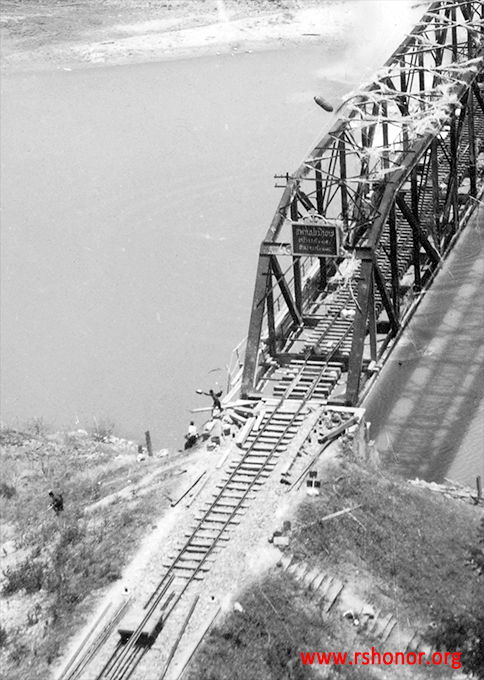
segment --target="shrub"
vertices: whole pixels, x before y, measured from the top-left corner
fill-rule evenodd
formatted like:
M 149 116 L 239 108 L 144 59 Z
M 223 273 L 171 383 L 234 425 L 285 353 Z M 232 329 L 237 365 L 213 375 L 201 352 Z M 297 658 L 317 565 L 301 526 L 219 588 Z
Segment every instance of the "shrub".
M 16 567 L 6 570 L 5 574 L 6 580 L 2 589 L 2 593 L 7 596 L 25 589 L 26 594 L 31 594 L 39 591 L 43 586 L 45 565 L 37 561 L 25 561 Z
M 13 497 L 16 493 L 16 488 L 4 482 L 0 482 L 0 496 L 2 496 L 7 499 L 9 499 Z
M 463 671 L 472 675 L 480 680 L 484 680 L 484 526 L 484 520 L 481 521 L 478 531 L 478 546 L 472 546 L 468 551 L 470 558 L 467 564 L 474 571 L 477 590 L 473 605 L 470 610 L 466 610 L 458 613 L 445 611 L 440 616 L 435 629 L 427 634 L 427 640 L 437 648 L 459 653 Z
M 469 551 L 470 556 L 469 563 L 470 565 L 479 575 L 484 577 L 484 518 L 482 518 L 478 532 L 477 546 L 473 546 Z
M 91 432 L 92 438 L 96 441 L 106 443 L 109 439 L 113 433 L 115 425 L 112 422 L 104 420 L 99 421 L 95 420 L 95 426 Z
M 430 643 L 434 645 L 437 649 L 460 653 L 460 661 L 464 672 L 472 674 L 480 680 L 484 679 L 484 611 L 457 614 L 449 613 L 445 614 L 431 633 L 427 637 Z
M 44 419 L 42 418 L 35 417 L 28 421 L 26 429 L 28 433 L 30 433 L 36 436 L 41 437 L 45 436 L 49 429 Z

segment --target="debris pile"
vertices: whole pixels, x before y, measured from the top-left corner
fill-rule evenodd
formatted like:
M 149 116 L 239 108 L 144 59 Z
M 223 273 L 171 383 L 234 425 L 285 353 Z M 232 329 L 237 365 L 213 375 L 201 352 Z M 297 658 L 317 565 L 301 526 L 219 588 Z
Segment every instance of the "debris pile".
M 467 501 L 473 504 L 484 504 L 484 497 L 480 494 L 461 484 L 450 480 L 446 480 L 446 483 L 440 484 L 433 482 L 428 482 L 417 478 L 413 480 L 410 480 L 410 484 L 417 487 L 426 489 L 443 494 L 445 497 L 459 499 Z

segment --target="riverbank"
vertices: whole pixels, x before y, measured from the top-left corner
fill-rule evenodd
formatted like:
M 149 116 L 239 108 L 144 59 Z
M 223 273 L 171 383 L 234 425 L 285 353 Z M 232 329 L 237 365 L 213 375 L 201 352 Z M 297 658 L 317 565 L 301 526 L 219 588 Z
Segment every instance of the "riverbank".
M 2 1 L 2 65 L 5 72 L 59 68 L 77 68 L 81 66 L 114 65 L 190 57 L 213 53 L 233 53 L 265 49 L 277 49 L 323 42 L 335 43 L 342 32 L 358 32 L 364 18 L 374 15 L 376 23 L 386 3 L 355 0 L 202 0 L 171 0 L 155 3 L 144 0 L 111 0 L 101 3 L 91 0 L 84 0 L 72 6 L 51 1 L 39 4 L 33 0 L 22 1 Z M 392 2 L 395 26 L 412 13 L 423 11 L 404 0 Z
M 222 612 L 212 633 L 207 637 L 190 678 L 245 678 L 245 669 L 251 668 L 250 678 L 279 679 L 292 664 L 298 679 L 313 677 L 300 667 L 299 652 L 319 648 L 322 629 L 325 649 L 360 651 L 375 645 L 379 650 L 403 650 L 413 640 L 419 651 L 427 649 L 427 633 L 450 612 L 463 617 L 472 607 L 480 581 L 469 560 L 478 545 L 480 510 L 466 501 L 445 497 L 382 473 L 372 452 L 351 445 L 352 437 L 345 435 L 318 458 L 318 446 L 306 448 L 294 471 L 294 481 L 307 465 L 307 455 L 315 455 L 313 470 L 321 481 L 318 495 L 307 496 L 305 484 L 290 490 L 280 483 L 280 472 L 295 452 L 288 450 L 261 490 L 250 498 L 239 525 L 203 582 L 197 615 L 203 617 L 217 606 Z M 38 422 L 25 431 L 2 429 L 2 468 L 5 472 L 0 490 L 2 525 L 2 620 L 0 630 L 0 660 L 12 680 L 43 680 L 74 654 L 95 620 L 111 606 L 107 619 L 128 598 L 132 606 L 146 601 L 159 582 L 161 569 L 232 466 L 241 451 L 230 441 L 216 450 L 202 443 L 192 450 L 168 456 L 162 451 L 140 458 L 136 442 L 120 439 L 102 424 L 91 432 L 46 433 Z M 150 669 L 161 666 L 177 632 L 177 618 L 154 645 Z M 188 629 L 174 667 L 178 668 L 199 642 L 201 622 Z M 48 487 L 64 493 L 64 511 L 57 515 L 48 508 Z M 350 619 L 364 609 L 378 619 L 374 635 L 368 627 Z M 400 675 L 398 667 L 388 678 L 437 677 L 425 667 L 416 675 Z M 334 601 L 317 591 L 323 582 L 331 585 Z M 283 540 L 278 548 L 273 537 L 283 529 Z M 309 577 L 320 585 L 309 588 Z M 439 677 L 451 677 L 449 667 Z
M 99 602 L 107 594 L 122 601 L 129 594 L 124 589 L 137 581 L 134 575 L 145 562 L 146 556 L 160 541 L 160 533 L 170 532 L 171 505 L 179 490 L 209 465 L 214 455 L 201 447 L 168 455 L 166 450 L 155 451 L 152 456 L 139 452 L 139 443 L 114 436 L 110 424 L 100 423 L 90 431 L 50 432 L 40 420 L 29 422 L 22 430 L 1 427 L 0 465 L 2 472 L 0 487 L 1 540 L 0 547 L 1 566 L 0 589 L 3 602 L 0 623 L 0 663 L 11 680 L 44 680 L 51 675 L 52 666 L 72 635 L 84 622 L 89 621 Z M 63 496 L 63 511 L 56 513 L 49 507 L 49 488 Z

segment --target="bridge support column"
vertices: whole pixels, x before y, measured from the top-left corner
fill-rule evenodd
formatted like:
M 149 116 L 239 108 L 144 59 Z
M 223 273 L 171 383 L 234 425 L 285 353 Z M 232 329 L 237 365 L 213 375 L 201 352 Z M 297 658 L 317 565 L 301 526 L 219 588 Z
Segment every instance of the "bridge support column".
M 256 281 L 252 305 L 251 318 L 247 340 L 243 372 L 241 386 L 241 395 L 246 398 L 254 388 L 254 384 L 257 368 L 257 364 L 262 325 L 264 315 L 267 287 L 267 280 L 270 270 L 269 257 L 260 254 L 256 276 Z
M 353 406 L 357 405 L 360 388 L 361 372 L 362 368 L 364 348 L 370 305 L 374 305 L 373 293 L 374 293 L 372 280 L 373 274 L 373 251 L 369 248 L 361 248 L 356 250 L 356 255 L 362 259 L 355 319 L 353 329 L 352 347 L 349 362 L 345 401 L 347 405 Z

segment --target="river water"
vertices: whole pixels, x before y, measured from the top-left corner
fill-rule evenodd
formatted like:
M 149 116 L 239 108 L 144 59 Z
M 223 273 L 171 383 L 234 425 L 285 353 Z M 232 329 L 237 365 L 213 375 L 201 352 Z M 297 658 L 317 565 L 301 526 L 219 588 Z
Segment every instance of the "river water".
M 312 102 L 318 93 L 338 104 L 343 94 L 379 67 L 401 40 L 406 27 L 387 14 L 388 33 L 375 44 L 374 35 L 361 36 L 359 18 L 351 11 L 332 42 L 298 49 L 232 54 L 130 66 L 86 68 L 8 75 L 2 79 L 2 419 L 10 423 L 40 416 L 57 427 L 89 427 L 102 420 L 115 421 L 117 433 L 141 439 L 149 428 L 156 448 L 178 446 L 183 439 L 192 409 L 209 403 L 194 392 L 198 388 L 225 387 L 231 350 L 246 335 L 258 248 L 280 196 L 272 175 L 294 171 L 332 119 Z M 377 11 L 378 3 L 362 4 Z
M 193 409 L 209 403 L 194 390 L 226 387 L 226 367 L 233 347 L 246 335 L 258 250 L 280 196 L 273 175 L 293 171 L 334 119 L 315 105 L 312 98 L 317 93 L 334 103 L 383 63 L 413 23 L 394 13 L 397 3 L 361 2 L 358 15 L 352 9 L 332 41 L 303 48 L 223 55 L 129 66 L 85 68 L 7 75 L 2 79 L 2 419 L 12 425 L 40 416 L 55 427 L 92 427 L 96 421 L 114 421 L 117 433 L 143 441 L 143 431 L 150 429 L 155 448 L 179 448 Z M 200 425 L 206 416 L 199 414 L 194 417 Z

